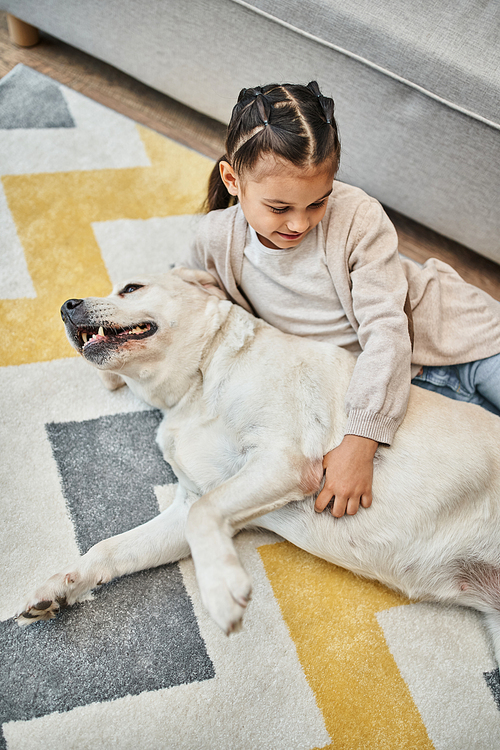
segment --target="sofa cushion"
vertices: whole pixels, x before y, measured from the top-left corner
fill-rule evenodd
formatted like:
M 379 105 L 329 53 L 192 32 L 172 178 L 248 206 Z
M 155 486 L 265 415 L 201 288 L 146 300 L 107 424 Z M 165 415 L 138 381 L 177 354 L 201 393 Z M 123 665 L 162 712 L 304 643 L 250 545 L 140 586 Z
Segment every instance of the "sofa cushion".
M 500 127 L 496 113 L 498 65 L 493 41 L 500 21 L 500 4 L 493 0 L 450 0 L 236 0 L 79 0 L 0 0 L 3 7 L 29 23 L 111 64 L 190 107 L 226 123 L 241 88 L 276 81 L 306 82 L 316 78 L 325 94 L 334 96 L 342 143 L 341 180 L 363 188 L 384 204 L 500 263 Z M 460 39 L 467 38 L 467 21 L 475 42 L 466 44 L 465 61 L 460 57 Z
M 421 88 L 423 92 L 469 114 L 500 125 L 500 5 L 497 1 L 443 0 L 434 3 L 427 0 L 289 0 L 251 0 L 244 2 L 232 0 L 238 4 L 253 8 L 255 12 L 267 15 L 304 35 L 312 35 L 319 41 L 388 75 L 401 78 L 409 85 Z

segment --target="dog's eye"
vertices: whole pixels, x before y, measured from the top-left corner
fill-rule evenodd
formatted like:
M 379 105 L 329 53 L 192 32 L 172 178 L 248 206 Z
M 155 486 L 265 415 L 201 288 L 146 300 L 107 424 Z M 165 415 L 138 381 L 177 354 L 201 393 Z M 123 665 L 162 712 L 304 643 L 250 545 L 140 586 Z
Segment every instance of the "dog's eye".
M 128 294 L 132 293 L 139 289 L 143 288 L 143 284 L 128 284 L 120 291 L 120 295 Z

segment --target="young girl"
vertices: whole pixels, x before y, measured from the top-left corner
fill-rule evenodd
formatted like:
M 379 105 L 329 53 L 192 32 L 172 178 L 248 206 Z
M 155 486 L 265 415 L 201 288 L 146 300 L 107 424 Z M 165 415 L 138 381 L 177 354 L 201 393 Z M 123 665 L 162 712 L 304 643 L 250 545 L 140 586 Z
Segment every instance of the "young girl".
M 322 511 L 333 498 L 332 515 L 339 517 L 370 506 L 374 455 L 379 443 L 390 445 L 406 411 L 412 375 L 416 384 L 462 400 L 477 402 L 500 416 L 500 305 L 485 293 L 463 281 L 449 266 L 432 258 L 422 267 L 398 256 L 396 231 L 378 202 L 359 189 L 335 180 L 341 154 L 332 98 L 323 97 L 315 81 L 306 86 L 285 84 L 242 89 L 227 131 L 226 153 L 217 163 L 209 180 L 208 215 L 200 222 L 191 263 L 214 274 L 232 300 L 285 332 L 334 343 L 358 355 L 345 403 L 347 420 L 343 442 L 324 457 L 325 484 L 316 501 L 315 510 Z

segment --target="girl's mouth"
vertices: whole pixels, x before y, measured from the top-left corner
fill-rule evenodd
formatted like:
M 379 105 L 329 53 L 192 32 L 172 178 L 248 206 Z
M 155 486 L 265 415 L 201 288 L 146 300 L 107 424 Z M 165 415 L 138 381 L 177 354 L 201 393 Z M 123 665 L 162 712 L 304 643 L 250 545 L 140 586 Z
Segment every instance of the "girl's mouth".
M 281 232 L 277 232 L 277 233 L 283 240 L 288 241 L 292 241 L 300 238 L 306 233 L 304 232 L 292 234 L 286 234 Z

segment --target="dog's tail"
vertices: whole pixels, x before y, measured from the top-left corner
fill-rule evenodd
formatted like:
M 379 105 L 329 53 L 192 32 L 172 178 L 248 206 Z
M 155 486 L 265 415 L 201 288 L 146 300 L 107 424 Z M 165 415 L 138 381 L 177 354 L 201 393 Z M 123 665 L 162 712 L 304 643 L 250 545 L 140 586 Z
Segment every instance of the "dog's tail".
M 457 580 L 460 590 L 459 603 L 475 608 L 483 613 L 486 626 L 492 639 L 497 662 L 500 667 L 500 568 L 488 563 L 468 560 L 460 563 L 458 567 Z
M 486 612 L 493 610 L 498 612 L 500 617 L 500 566 L 468 558 L 470 559 L 460 561 L 457 566 L 456 578 L 461 594 L 459 602 Z

